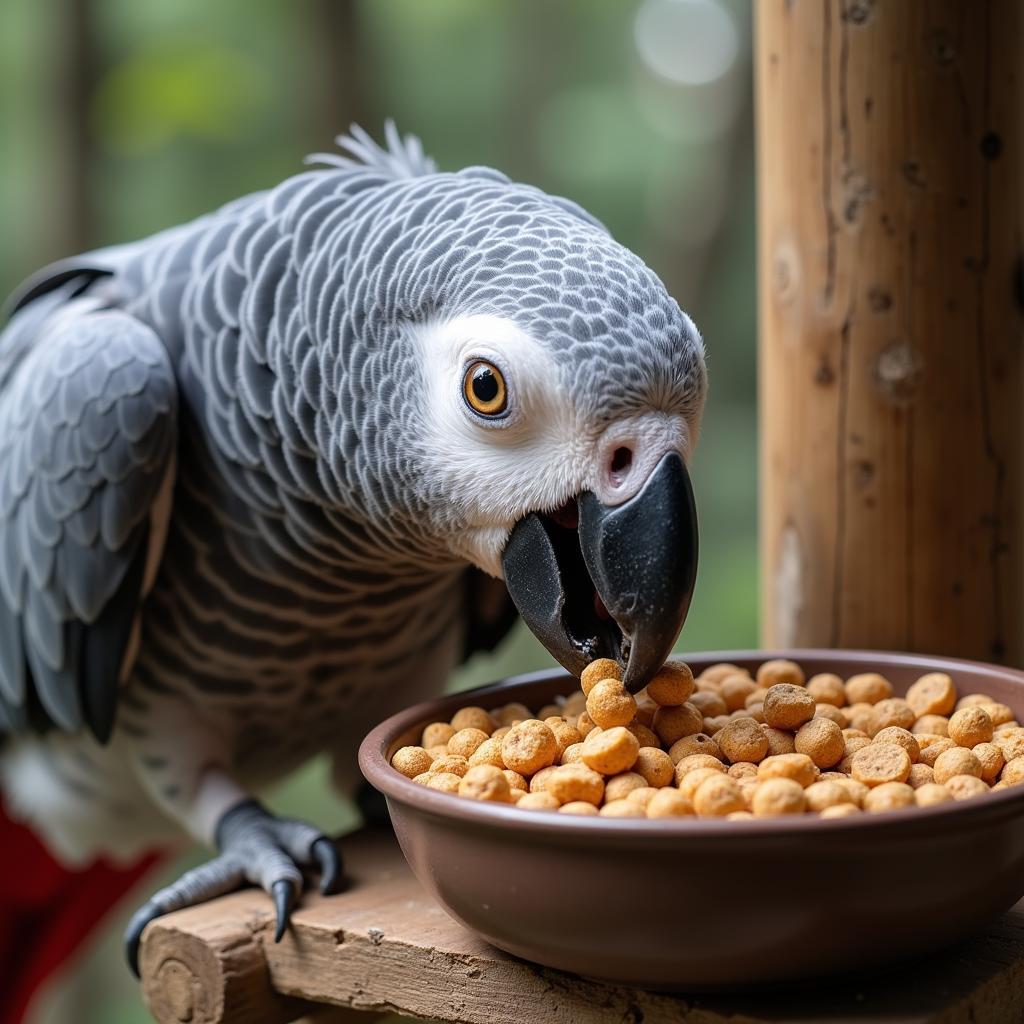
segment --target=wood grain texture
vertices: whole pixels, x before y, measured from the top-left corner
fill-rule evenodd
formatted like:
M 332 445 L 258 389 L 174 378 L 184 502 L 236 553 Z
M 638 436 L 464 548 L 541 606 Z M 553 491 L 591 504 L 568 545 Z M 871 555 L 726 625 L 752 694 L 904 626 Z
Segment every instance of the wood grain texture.
M 273 913 L 268 897 L 251 889 L 157 920 L 145 932 L 141 962 L 147 1003 L 160 1024 L 242 1022 L 249 1024 L 284 1024 L 310 1003 L 473 1024 L 670 1024 L 854 1024 L 980 1024 L 1005 1022 L 1010 1008 L 1024 1006 L 1024 904 L 994 923 L 984 936 L 951 951 L 868 977 L 840 978 L 816 985 L 798 985 L 767 993 L 680 997 L 603 984 L 520 961 L 494 949 L 454 922 L 418 887 L 391 836 L 366 834 L 343 841 L 352 886 L 338 897 L 306 897 L 287 935 L 279 945 L 272 943 Z
M 272 929 L 266 906 L 253 904 L 253 891 L 245 891 L 200 908 L 179 928 L 174 914 L 160 920 L 159 927 L 149 927 L 140 954 L 143 999 L 156 1020 L 174 1024 L 284 1024 L 296 1020 L 308 1007 L 302 1002 L 282 996 L 272 988 L 264 948 L 267 927 Z
M 1021 271 L 1024 106 L 1021 77 L 1024 7 L 1013 0 L 898 0 L 763 0 L 755 5 L 759 225 L 762 608 L 766 645 L 871 647 L 952 654 L 1014 664 L 1024 663 L 1024 520 L 1020 496 L 1024 450 Z

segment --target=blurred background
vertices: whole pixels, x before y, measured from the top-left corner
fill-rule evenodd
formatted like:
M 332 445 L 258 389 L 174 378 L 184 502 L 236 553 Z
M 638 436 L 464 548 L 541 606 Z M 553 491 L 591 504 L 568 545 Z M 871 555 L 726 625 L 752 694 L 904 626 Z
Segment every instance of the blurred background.
M 265 188 L 298 171 L 305 153 L 324 150 L 354 120 L 379 137 L 385 117 L 420 137 L 443 171 L 481 163 L 582 203 L 656 270 L 702 331 L 709 351 L 711 394 L 693 473 L 701 515 L 701 567 L 697 593 L 681 642 L 681 651 L 754 645 L 757 641 L 754 228 L 749 0 L 254 0 L 4 0 L 0 22 L 0 291 L 6 294 L 25 276 L 49 260 L 96 246 L 134 239 L 195 216 L 249 191 Z M 36 1024 L 142 1024 L 149 1020 L 122 960 L 119 939 L 130 907 L 125 907 L 37 1010 Z M 354 815 L 327 788 L 325 766 L 315 762 L 270 797 L 269 804 L 338 831 L 353 827 Z M 493 655 L 472 660 L 451 684 L 460 687 L 551 664 L 548 656 L 523 628 Z

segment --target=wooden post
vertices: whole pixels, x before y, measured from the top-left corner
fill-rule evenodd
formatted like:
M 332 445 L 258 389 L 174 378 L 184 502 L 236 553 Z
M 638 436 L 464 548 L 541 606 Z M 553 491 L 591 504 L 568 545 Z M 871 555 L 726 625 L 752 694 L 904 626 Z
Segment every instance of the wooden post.
M 1024 5 L 1012 0 L 758 0 L 756 55 L 759 225 L 762 603 L 764 644 L 900 648 L 1024 664 L 1024 514 L 1021 497 L 1024 426 L 1022 410 L 1022 188 Z

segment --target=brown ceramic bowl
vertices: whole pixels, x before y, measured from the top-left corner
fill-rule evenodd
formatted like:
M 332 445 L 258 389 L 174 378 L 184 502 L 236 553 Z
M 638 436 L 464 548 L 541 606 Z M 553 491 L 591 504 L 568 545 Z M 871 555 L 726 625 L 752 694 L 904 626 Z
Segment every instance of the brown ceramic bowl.
M 416 877 L 453 917 L 505 951 L 555 968 L 612 981 L 653 988 L 700 990 L 783 981 L 861 968 L 932 950 L 966 935 L 1012 905 L 1024 892 L 1024 786 L 942 806 L 828 820 L 806 817 L 752 821 L 611 819 L 567 816 L 474 802 L 416 785 L 389 766 L 390 755 L 400 746 L 415 742 L 427 722 L 447 719 L 466 703 L 490 708 L 515 700 L 535 708 L 575 689 L 576 681 L 559 670 L 532 674 L 419 705 L 389 718 L 369 734 L 360 748 L 360 765 L 369 782 L 385 794 L 399 842 Z M 807 673 L 881 671 L 901 694 L 925 670 L 951 673 L 961 694 L 979 690 L 1010 706 L 1024 720 L 1024 673 L 972 662 L 888 653 L 800 650 L 701 654 L 687 658 L 695 671 L 722 660 L 753 669 L 769 656 L 798 660 Z

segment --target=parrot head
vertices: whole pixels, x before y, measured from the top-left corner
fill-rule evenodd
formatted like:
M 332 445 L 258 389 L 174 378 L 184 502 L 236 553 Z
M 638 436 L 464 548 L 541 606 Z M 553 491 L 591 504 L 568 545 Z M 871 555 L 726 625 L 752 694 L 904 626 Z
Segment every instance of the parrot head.
M 703 344 L 692 322 L 649 268 L 579 206 L 481 167 L 440 174 L 419 157 L 415 167 L 396 143 L 385 159 L 402 165 L 356 228 L 326 224 L 309 233 L 312 261 L 303 272 L 309 322 L 323 324 L 321 377 L 350 390 L 349 407 L 363 410 L 357 430 L 348 415 L 323 435 L 341 441 L 325 459 L 334 475 L 358 486 L 378 528 L 403 520 L 403 545 L 502 577 L 525 622 L 559 663 L 577 674 L 595 657 L 615 658 L 624 668 L 624 683 L 634 692 L 646 684 L 670 652 L 683 625 L 695 582 L 697 555 L 696 511 L 687 468 L 698 434 L 707 386 Z M 332 300 L 312 284 L 337 281 L 345 301 Z M 342 376 L 331 361 L 347 351 L 349 367 Z
M 451 247 L 466 254 L 448 263 L 449 298 L 413 330 L 421 376 L 423 414 L 417 426 L 418 473 L 426 508 L 440 510 L 452 551 L 490 574 L 503 577 L 522 618 L 557 661 L 577 675 L 592 658 L 610 657 L 622 664 L 626 686 L 635 691 L 645 685 L 671 652 L 687 613 L 696 577 L 698 521 L 687 466 L 697 438 L 706 390 L 703 344 L 697 330 L 653 272 L 577 207 L 521 186 L 509 186 L 506 197 L 492 194 L 479 212 L 468 202 L 460 213 L 474 239 Z

